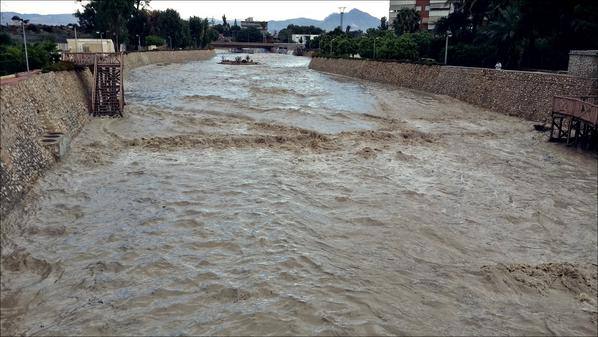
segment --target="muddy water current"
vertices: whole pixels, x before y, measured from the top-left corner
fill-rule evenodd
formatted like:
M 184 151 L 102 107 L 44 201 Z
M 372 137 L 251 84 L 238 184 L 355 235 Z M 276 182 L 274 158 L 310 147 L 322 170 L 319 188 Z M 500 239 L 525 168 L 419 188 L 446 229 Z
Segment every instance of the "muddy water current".
M 596 156 L 546 142 L 546 135 L 534 131 L 530 122 L 486 111 L 449 98 L 309 71 L 307 58 L 254 53 L 258 66 L 218 65 L 219 56 L 209 61 L 152 65 L 132 70 L 126 84 L 126 118 L 92 120 L 73 142 L 71 153 L 38 182 L 25 204 L 3 221 L 1 335 L 176 335 L 187 334 L 358 335 L 481 335 L 596 334 L 597 212 Z

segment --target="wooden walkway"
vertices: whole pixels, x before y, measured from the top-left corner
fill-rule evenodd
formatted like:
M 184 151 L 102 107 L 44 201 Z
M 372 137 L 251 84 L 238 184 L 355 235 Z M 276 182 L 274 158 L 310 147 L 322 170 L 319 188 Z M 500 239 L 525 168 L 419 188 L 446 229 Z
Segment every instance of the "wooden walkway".
M 94 77 L 92 93 L 92 102 L 91 111 L 94 116 L 123 116 L 124 101 L 123 70 L 124 63 L 122 53 L 64 53 L 62 57 L 64 61 L 72 62 L 78 65 L 91 67 Z
M 553 98 L 552 119 L 550 141 L 560 142 L 564 142 L 569 146 L 579 146 L 583 148 L 598 148 L 598 96 L 590 96 L 570 97 L 556 96 Z

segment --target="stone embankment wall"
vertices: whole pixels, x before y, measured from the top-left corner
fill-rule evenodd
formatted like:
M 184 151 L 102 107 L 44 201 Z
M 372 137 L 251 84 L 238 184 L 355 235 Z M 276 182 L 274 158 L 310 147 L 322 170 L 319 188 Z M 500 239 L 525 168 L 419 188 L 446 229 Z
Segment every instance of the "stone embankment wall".
M 343 59 L 312 58 L 309 68 L 314 70 L 348 76 L 368 80 L 382 82 L 437 94 L 447 95 L 472 104 L 505 114 L 520 116 L 526 119 L 545 122 L 549 119 L 553 95 L 580 96 L 594 94 L 598 87 L 598 79 L 592 78 L 585 78 L 559 74 L 515 71 L 446 66 L 430 66 L 404 63 Z
M 124 56 L 125 68 L 125 76 L 129 70 L 146 65 L 160 63 L 178 63 L 190 61 L 195 61 L 211 59 L 215 54 L 215 50 L 181 50 L 177 51 L 157 51 L 139 52 L 129 53 Z
M 575 76 L 594 77 L 598 77 L 598 50 L 572 50 L 569 54 L 568 73 Z
M 27 191 L 31 185 L 56 159 L 50 149 L 42 146 L 41 137 L 48 132 L 60 132 L 69 137 L 74 136 L 89 119 L 88 109 L 92 83 L 92 76 L 89 70 L 84 71 L 56 72 L 41 74 L 13 85 L 0 87 L 0 216 L 4 216 Z
M 57 161 L 51 149 L 42 146 L 41 137 L 48 132 L 60 132 L 72 139 L 89 119 L 89 109 L 93 77 L 89 70 L 79 72 L 74 71 L 40 74 L 11 85 L 0 86 L 0 217 L 4 217 L 24 195 L 38 178 Z M 128 70 L 153 63 L 180 62 L 209 59 L 214 56 L 214 51 L 202 50 L 193 50 L 189 51 L 164 51 L 137 53 L 130 53 L 125 56 L 125 75 Z

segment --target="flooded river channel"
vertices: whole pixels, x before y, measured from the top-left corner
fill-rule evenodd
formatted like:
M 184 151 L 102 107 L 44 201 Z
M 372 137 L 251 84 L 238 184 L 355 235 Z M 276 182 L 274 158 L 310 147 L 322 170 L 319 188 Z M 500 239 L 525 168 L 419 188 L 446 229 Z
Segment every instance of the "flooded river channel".
M 208 61 L 152 65 L 132 70 L 125 85 L 128 105 L 124 119 L 93 119 L 74 140 L 70 155 L 40 180 L 23 208 L 4 221 L 2 264 L 2 334 L 51 335 L 263 335 L 415 335 L 481 335 L 596 334 L 597 212 L 597 157 L 545 141 L 545 135 L 533 131 L 532 123 L 488 111 L 445 97 L 320 73 L 308 69 L 309 58 L 272 54 L 253 54 L 260 65 L 248 66 L 219 65 L 220 56 Z

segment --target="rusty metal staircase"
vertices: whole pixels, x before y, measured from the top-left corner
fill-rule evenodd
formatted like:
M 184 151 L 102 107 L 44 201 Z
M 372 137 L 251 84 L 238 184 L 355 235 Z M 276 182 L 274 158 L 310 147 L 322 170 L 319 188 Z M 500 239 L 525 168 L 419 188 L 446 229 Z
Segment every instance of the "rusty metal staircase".
M 94 77 L 93 82 L 90 112 L 95 116 L 101 116 L 122 117 L 124 105 L 123 68 L 124 65 L 122 53 L 63 53 L 63 60 L 71 62 L 81 66 L 87 66 L 91 68 Z
M 123 80 L 123 69 L 122 54 L 107 54 L 101 55 L 95 54 L 93 70 L 94 79 L 92 95 L 92 114 L 95 116 L 123 116 L 124 99 Z

